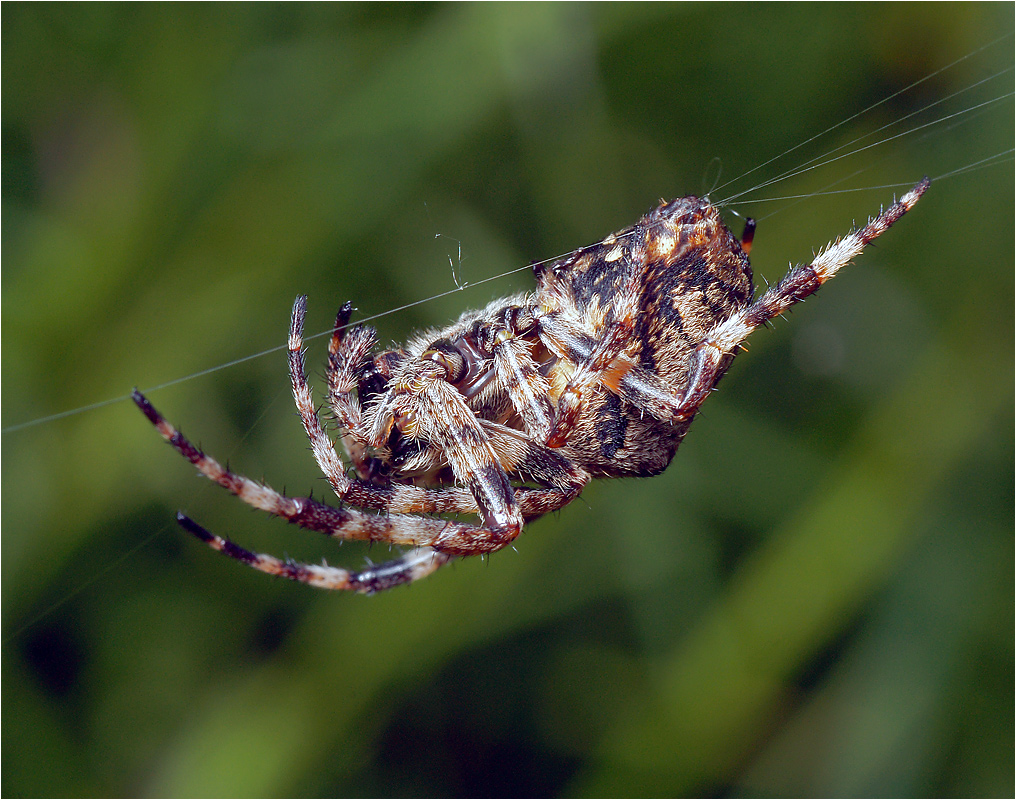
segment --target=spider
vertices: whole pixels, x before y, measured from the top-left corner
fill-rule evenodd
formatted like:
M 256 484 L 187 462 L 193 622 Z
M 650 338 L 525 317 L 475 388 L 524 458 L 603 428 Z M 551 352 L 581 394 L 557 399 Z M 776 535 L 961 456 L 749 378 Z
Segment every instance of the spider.
M 465 313 L 447 329 L 423 331 L 403 347 L 376 353 L 376 330 L 366 326 L 348 327 L 353 306 L 347 302 L 337 314 L 328 352 L 327 399 L 339 431 L 335 442 L 321 423 L 305 373 L 303 343 L 306 296 L 295 300 L 288 341 L 289 369 L 295 403 L 318 464 L 340 500 L 338 508 L 307 497 L 294 499 L 231 471 L 195 447 L 135 389 L 132 398 L 162 436 L 203 474 L 252 506 L 328 536 L 408 547 L 408 551 L 391 561 L 355 571 L 332 566 L 297 563 L 250 551 L 211 533 L 179 512 L 178 523 L 211 547 L 260 571 L 322 588 L 371 593 L 420 579 L 458 557 L 488 554 L 509 545 L 528 523 L 573 501 L 591 478 L 649 476 L 666 469 L 704 400 L 723 375 L 748 334 L 811 294 L 915 205 L 930 185 L 926 177 L 887 209 L 823 250 L 808 266 L 796 266 L 756 301 L 748 254 L 755 225 L 750 219 L 739 242 L 708 201 L 690 196 L 659 205 L 632 226 L 552 263 L 534 265 L 537 288 Z M 334 446 L 340 440 L 352 469 L 352 476 Z

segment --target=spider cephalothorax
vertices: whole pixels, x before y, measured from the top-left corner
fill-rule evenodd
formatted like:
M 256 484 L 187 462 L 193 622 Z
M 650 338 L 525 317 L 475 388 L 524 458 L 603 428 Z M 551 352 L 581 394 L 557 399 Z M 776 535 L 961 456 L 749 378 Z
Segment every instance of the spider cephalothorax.
M 504 547 L 518 536 L 524 524 L 571 502 L 592 477 L 648 476 L 665 470 L 698 410 L 750 332 L 810 294 L 916 204 L 929 185 L 926 178 L 884 212 L 828 247 L 807 266 L 797 266 L 755 301 L 747 237 L 739 243 L 709 202 L 691 196 L 660 205 L 632 226 L 562 259 L 534 267 L 538 288 L 466 313 L 450 327 L 418 334 L 406 347 L 375 354 L 376 331 L 364 326 L 348 328 L 351 304 L 339 311 L 329 349 L 327 397 L 354 477 L 350 477 L 318 415 L 304 372 L 302 337 L 306 297 L 294 304 L 289 341 L 290 372 L 296 405 L 318 463 L 342 503 L 339 509 L 308 498 L 291 498 L 230 471 L 192 445 L 136 390 L 134 400 L 164 437 L 203 473 L 253 506 L 336 538 L 384 542 L 413 548 L 399 559 L 358 571 L 296 563 L 245 550 L 178 515 L 181 524 L 212 547 L 265 572 L 321 587 L 370 593 L 421 578 L 456 557 L 488 553 Z M 457 515 L 475 515 L 477 523 L 450 518 Z

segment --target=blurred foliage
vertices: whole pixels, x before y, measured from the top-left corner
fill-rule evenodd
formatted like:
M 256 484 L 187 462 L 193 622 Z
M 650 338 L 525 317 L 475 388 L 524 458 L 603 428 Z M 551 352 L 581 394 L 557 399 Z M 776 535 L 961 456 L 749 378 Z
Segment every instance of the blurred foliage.
M 814 300 L 753 338 L 663 477 L 592 485 L 569 509 L 530 526 L 513 550 L 456 564 L 421 583 L 372 598 L 328 595 L 253 573 L 187 539 L 171 520 L 177 507 L 250 548 L 357 566 L 368 554 L 249 514 L 168 451 L 124 395 L 282 346 L 293 296 L 310 294 L 309 331 L 325 331 L 336 308 L 351 297 L 367 317 L 470 283 L 472 287 L 376 320 L 383 342 L 531 284 L 526 270 L 489 284 L 477 282 L 587 243 L 633 221 L 660 197 L 702 192 L 763 166 L 712 197 L 717 199 L 865 135 L 863 145 L 983 103 L 984 107 L 744 196 L 731 209 L 760 219 L 752 260 L 770 281 L 926 173 L 936 178 L 1013 147 L 1012 5 L 875 5 L 134 5 L 3 4 L 3 795 L 153 795 L 1011 795 L 1013 791 L 1013 161 L 938 180 L 916 210 Z M 295 491 L 324 490 L 291 407 L 282 351 L 152 391 L 152 401 L 210 451 L 249 475 Z M 23 428 L 19 424 L 114 398 L 116 403 Z M 324 364 L 323 344 L 313 340 L 308 363 Z M 868 189 L 771 202 L 825 189 Z

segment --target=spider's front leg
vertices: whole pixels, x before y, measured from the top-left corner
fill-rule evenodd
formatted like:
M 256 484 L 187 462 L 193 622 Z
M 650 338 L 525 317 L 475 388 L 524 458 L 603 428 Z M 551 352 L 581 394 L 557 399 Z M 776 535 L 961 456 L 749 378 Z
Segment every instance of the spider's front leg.
M 689 361 L 689 379 L 676 414 L 676 419 L 687 419 L 694 415 L 716 383 L 724 360 L 734 352 L 754 329 L 789 310 L 793 305 L 809 296 L 863 251 L 867 245 L 887 230 L 917 203 L 930 185 L 929 178 L 924 178 L 902 197 L 860 229 L 850 233 L 826 248 L 809 265 L 793 267 L 779 283 L 769 288 L 762 297 L 715 326 L 694 351 Z
M 554 411 L 548 398 L 550 384 L 533 359 L 533 352 L 539 342 L 535 335 L 536 323 L 530 308 L 515 308 L 508 312 L 514 319 L 504 329 L 506 335 L 497 337 L 490 346 L 491 360 L 490 369 L 495 377 L 503 386 L 527 436 L 534 442 L 544 442 L 549 435 L 554 417 Z M 527 320 L 522 325 L 518 325 L 520 317 Z
M 340 500 L 346 500 L 355 485 L 345 474 L 345 467 L 339 458 L 331 441 L 321 425 L 306 377 L 304 363 L 303 340 L 302 336 L 306 311 L 307 296 L 299 295 L 293 304 L 288 342 L 288 360 L 294 401 L 312 448 L 315 459 Z M 353 502 L 364 507 L 374 507 L 373 503 L 365 502 L 365 498 L 355 498 Z
M 323 428 L 314 403 L 304 367 L 303 332 L 306 308 L 306 296 L 299 296 L 294 303 L 288 342 L 290 374 L 295 404 L 316 461 L 339 499 L 356 507 L 392 513 L 476 513 L 476 504 L 471 494 L 461 488 L 427 489 L 408 483 L 376 483 L 364 478 L 349 478 L 330 438 Z M 347 320 L 351 306 L 347 303 L 339 313 L 329 355 L 329 386 L 332 405 L 349 435 L 356 434 L 355 441 L 362 444 L 364 455 L 367 447 L 359 400 L 351 392 L 358 378 L 371 362 L 370 351 L 375 338 L 373 330 L 357 327 L 345 337 L 339 335 Z M 356 464 L 358 473 L 369 468 L 365 454 L 363 460 Z
M 358 476 L 366 481 L 375 480 L 380 470 L 380 463 L 372 456 L 363 433 L 362 406 L 365 399 L 359 395 L 366 388 L 383 385 L 391 363 L 405 357 L 400 351 L 390 351 L 374 360 L 372 352 L 377 342 L 375 329 L 361 325 L 348 328 L 353 305 L 347 301 L 337 313 L 329 345 L 327 374 L 329 403 L 335 418 L 342 430 L 341 439 L 344 449 Z
M 424 491 L 412 486 L 397 490 L 390 486 L 381 486 L 359 478 L 350 479 L 346 474 L 345 467 L 320 421 L 306 377 L 302 336 L 306 309 L 306 296 L 299 296 L 294 303 L 288 342 L 288 355 L 291 381 L 295 405 L 310 443 L 316 462 L 340 500 L 361 508 L 383 511 L 424 510 L 429 499 L 432 503 L 462 506 L 463 498 L 455 498 L 452 491 L 441 493 L 437 496 L 423 499 Z M 359 347 L 353 347 L 348 354 L 349 371 L 356 374 L 360 371 L 360 363 L 368 359 L 369 349 L 374 340 L 373 332 L 368 330 L 357 337 Z M 344 423 L 359 425 L 359 405 L 351 398 Z M 330 369 L 336 365 L 330 357 Z
M 397 385 L 389 394 L 388 403 L 380 405 L 375 431 L 375 442 L 386 439 L 391 428 L 396 426 L 404 437 L 429 442 L 438 448 L 456 478 L 475 498 L 482 525 L 465 538 L 442 542 L 442 547 L 451 547 L 462 554 L 489 552 L 508 545 L 522 531 L 523 515 L 515 496 L 515 492 L 483 426 L 469 407 L 463 395 L 447 380 L 446 367 L 441 361 L 421 360 L 412 365 L 412 369 L 395 381 Z

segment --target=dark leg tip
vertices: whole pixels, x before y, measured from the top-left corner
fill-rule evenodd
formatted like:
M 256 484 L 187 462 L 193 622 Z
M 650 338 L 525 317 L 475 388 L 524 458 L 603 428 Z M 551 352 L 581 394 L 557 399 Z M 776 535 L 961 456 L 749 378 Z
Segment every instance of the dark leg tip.
M 157 425 L 161 421 L 161 417 L 148 400 L 136 387 L 131 392 L 131 398 L 137 406 L 153 424 Z
M 179 525 L 187 531 L 206 543 L 214 541 L 213 535 L 181 512 L 177 512 L 176 518 Z
M 352 301 L 346 301 L 337 313 L 333 330 L 337 334 L 341 333 L 342 331 L 349 323 L 353 309 Z
M 756 221 L 752 218 L 745 218 L 745 223 L 741 242 L 741 246 L 746 255 L 750 253 L 751 248 L 756 228 Z

